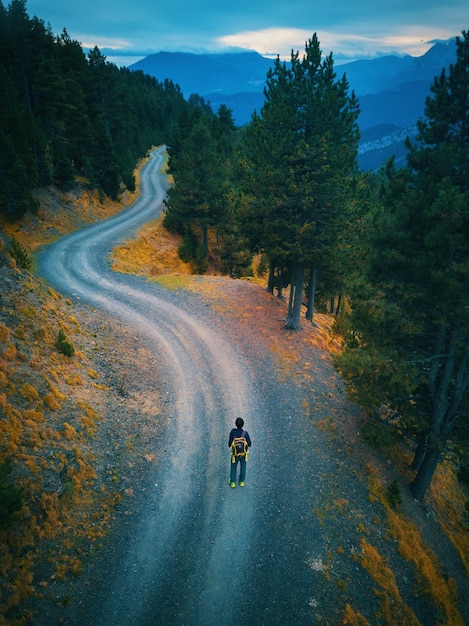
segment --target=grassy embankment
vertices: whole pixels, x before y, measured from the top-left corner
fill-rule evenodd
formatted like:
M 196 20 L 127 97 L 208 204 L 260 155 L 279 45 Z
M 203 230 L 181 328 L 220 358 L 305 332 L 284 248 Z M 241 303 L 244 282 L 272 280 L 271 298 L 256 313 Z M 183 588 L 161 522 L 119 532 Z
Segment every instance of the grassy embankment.
M 97 549 L 107 532 L 114 505 L 120 500 L 119 475 L 113 470 L 106 470 L 106 476 L 98 476 L 95 441 L 102 422 L 103 406 L 117 402 L 115 391 L 102 382 L 92 360 L 101 352 L 113 352 L 108 339 L 95 335 L 89 324 L 83 325 L 71 302 L 49 288 L 32 273 L 19 266 L 10 253 L 12 237 L 31 261 L 35 250 L 63 235 L 122 210 L 123 203 L 100 200 L 97 193 L 85 190 L 62 193 L 52 189 L 39 192 L 40 208 L 37 215 L 27 215 L 18 223 L 1 222 L 0 228 L 0 468 L 4 469 L 0 486 L 3 504 L 11 497 L 17 505 L 0 508 L 0 624 L 23 624 L 34 619 L 31 599 L 44 598 L 56 603 L 67 602 L 66 596 L 58 597 L 56 591 L 59 582 L 80 574 L 84 557 L 91 550 Z M 134 198 L 127 193 L 123 204 L 129 204 Z

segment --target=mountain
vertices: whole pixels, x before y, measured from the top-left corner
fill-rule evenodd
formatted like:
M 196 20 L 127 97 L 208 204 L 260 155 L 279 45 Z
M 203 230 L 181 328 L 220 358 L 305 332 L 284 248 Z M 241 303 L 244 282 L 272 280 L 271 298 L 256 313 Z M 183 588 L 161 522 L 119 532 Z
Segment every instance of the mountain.
M 358 121 L 361 133 L 359 164 L 362 169 L 377 169 L 394 153 L 398 163 L 404 163 L 406 150 L 404 144 L 406 136 L 415 137 L 417 119 L 423 115 L 425 99 L 430 93 L 430 87 L 435 77 L 456 60 L 455 38 L 445 42 L 437 42 L 421 57 L 403 56 L 386 56 L 368 60 L 361 60 L 335 66 L 338 78 L 345 74 L 350 86 L 359 98 L 361 112 Z M 209 54 L 175 53 L 161 52 L 149 56 L 130 66 L 130 70 L 140 70 L 160 80 L 169 79 L 179 85 L 185 97 L 193 93 L 203 96 L 216 111 L 222 103 L 229 107 L 237 124 L 244 125 L 249 121 L 254 110 L 260 111 L 264 100 L 263 91 L 267 72 L 273 64 L 273 60 L 263 57 L 255 51 L 242 51 L 237 53 Z
M 176 53 L 162 52 L 150 55 L 130 66 L 130 70 L 140 70 L 161 80 L 168 79 L 179 85 L 185 97 L 195 93 L 204 97 L 212 93 L 221 93 L 229 95 L 240 93 L 262 93 L 267 71 L 273 64 L 272 60 L 268 59 L 253 51 L 244 51 L 237 53 L 211 54 Z
M 417 133 L 416 120 L 424 114 L 425 99 L 430 93 L 430 88 L 435 77 L 456 60 L 455 39 L 445 43 L 437 43 L 420 57 L 400 57 L 392 56 L 354 62 L 336 67 L 339 76 L 345 73 L 349 83 L 359 98 L 361 112 L 358 120 L 361 133 L 358 160 L 360 167 L 364 170 L 377 169 L 383 165 L 390 156 L 394 155 L 398 166 L 405 165 L 406 151 L 405 144 L 406 136 L 413 140 Z
M 234 53 L 214 54 L 173 53 L 161 52 L 150 55 L 130 66 L 129 70 L 141 70 L 145 73 L 155 77 L 159 80 L 170 79 L 179 86 L 186 98 L 193 94 L 203 96 L 215 111 L 223 103 L 233 111 L 233 117 L 239 126 L 248 123 L 254 110 L 260 110 L 264 99 L 263 92 L 267 72 L 273 65 L 273 60 L 266 58 L 254 51 L 243 51 Z
M 392 55 L 368 60 L 360 60 L 334 67 L 339 76 L 345 73 L 350 85 L 358 96 L 362 96 L 391 90 L 402 84 L 416 82 L 425 82 L 431 84 L 435 76 L 440 74 L 442 68 L 455 61 L 456 53 L 455 40 L 453 39 L 445 43 L 435 43 L 422 57 L 413 57 L 408 55 L 401 57 Z

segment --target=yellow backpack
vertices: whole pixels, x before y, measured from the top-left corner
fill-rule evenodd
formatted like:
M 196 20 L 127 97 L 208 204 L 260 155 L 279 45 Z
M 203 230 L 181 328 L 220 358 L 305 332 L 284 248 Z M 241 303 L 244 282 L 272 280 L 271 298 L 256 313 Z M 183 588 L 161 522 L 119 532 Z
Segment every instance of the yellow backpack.
M 244 435 L 244 431 L 242 431 L 242 436 L 234 438 L 231 445 L 233 458 L 240 457 L 247 457 L 248 453 L 248 445 L 246 439 Z

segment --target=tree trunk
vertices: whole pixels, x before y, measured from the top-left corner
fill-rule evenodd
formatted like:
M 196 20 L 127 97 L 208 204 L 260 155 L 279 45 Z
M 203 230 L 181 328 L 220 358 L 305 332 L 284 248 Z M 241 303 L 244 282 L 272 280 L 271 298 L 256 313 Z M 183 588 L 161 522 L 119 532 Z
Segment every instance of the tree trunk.
M 269 271 L 267 287 L 267 291 L 272 294 L 273 294 L 274 290 L 275 280 L 275 264 L 274 262 L 271 258 L 269 261 Z
M 290 330 L 301 330 L 300 317 L 303 294 L 304 265 L 300 263 L 294 265 L 292 273 L 291 287 L 287 319 L 283 328 Z
M 208 256 L 208 226 L 204 224 L 203 227 L 203 245 L 204 255 L 207 256 Z
M 469 359 L 469 351 L 466 346 L 461 350 L 461 339 L 460 324 L 455 324 L 449 337 L 445 332 L 440 332 L 435 345 L 441 349 L 446 336 L 448 340 L 446 352 L 442 358 L 435 358 L 430 371 L 428 387 L 431 394 L 434 398 L 434 402 L 432 414 L 432 440 L 430 445 L 423 450 L 419 450 L 425 443 L 420 441 L 412 466 L 417 469 L 417 473 L 410 487 L 412 493 L 417 500 L 422 500 L 429 486 L 448 437 L 453 430 L 456 419 L 468 382 L 467 364 Z M 435 363 L 439 364 L 438 369 Z
M 434 473 L 440 458 L 440 452 L 434 448 L 428 448 L 425 453 L 419 469 L 415 477 L 410 486 L 411 491 L 415 499 L 422 501 L 427 490 L 430 484 Z
M 427 446 L 426 437 L 420 440 L 417 446 L 413 460 L 410 467 L 415 470 L 419 470 L 422 464 L 424 459 Z
M 277 298 L 281 299 L 282 300 L 284 299 L 283 295 L 284 283 L 284 271 L 285 271 L 283 267 L 279 267 L 278 269 L 277 267 L 277 278 L 276 282 L 277 290 Z
M 334 314 L 336 318 L 339 315 L 340 309 L 342 302 L 342 292 L 339 292 L 337 303 L 337 305 Z
M 288 321 L 288 317 L 291 317 L 293 309 L 293 305 L 295 288 L 295 270 L 292 270 L 291 275 L 291 280 L 289 296 L 287 319 Z
M 315 302 L 315 296 L 317 281 L 317 273 L 316 269 L 311 269 L 310 282 L 308 296 L 306 319 L 312 323 L 314 314 Z
M 285 287 L 284 283 L 285 267 L 281 266 L 277 268 L 275 275 L 274 284 L 277 289 L 277 298 L 280 300 L 284 300 L 283 293 L 284 287 Z

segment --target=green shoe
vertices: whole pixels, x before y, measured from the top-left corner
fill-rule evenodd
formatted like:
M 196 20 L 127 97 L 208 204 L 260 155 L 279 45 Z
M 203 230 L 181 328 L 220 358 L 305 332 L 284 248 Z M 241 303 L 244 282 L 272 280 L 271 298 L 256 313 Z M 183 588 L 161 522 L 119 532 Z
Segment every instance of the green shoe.
M 233 482 L 230 482 L 230 486 L 231 488 L 235 488 L 236 486 L 237 485 Z
M 240 487 L 244 487 L 245 485 L 245 483 L 244 482 L 240 482 L 239 485 Z

